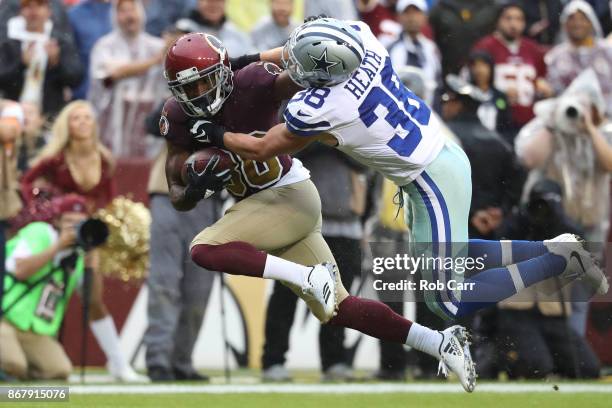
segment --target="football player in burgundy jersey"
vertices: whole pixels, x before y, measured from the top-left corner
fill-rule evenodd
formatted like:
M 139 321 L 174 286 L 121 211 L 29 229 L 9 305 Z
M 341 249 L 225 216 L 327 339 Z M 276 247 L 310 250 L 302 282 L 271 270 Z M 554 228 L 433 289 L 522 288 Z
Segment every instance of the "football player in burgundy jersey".
M 232 73 L 227 54 L 219 40 L 207 34 L 193 33 L 180 38 L 169 50 L 165 62 L 165 74 L 174 97 L 165 104 L 160 123 L 160 131 L 166 138 L 169 150 L 166 170 L 171 199 L 177 210 L 188 210 L 210 192 L 225 188 L 238 200 L 220 220 L 197 235 L 191 244 L 191 258 L 199 265 L 209 270 L 282 281 L 307 303 L 309 308 L 320 321 L 354 329 L 383 340 L 410 344 L 417 349 L 440 358 L 440 348 L 451 350 L 463 361 L 461 348 L 456 337 L 434 331 L 406 320 L 381 302 L 350 296 L 342 284 L 331 253 L 321 234 L 320 197 L 306 170 L 299 161 L 286 155 L 275 156 L 262 163 L 244 159 L 232 153 L 231 157 L 236 165 L 232 170 L 214 171 L 218 160 L 212 159 L 200 174 L 190 167 L 187 186 L 181 179 L 181 163 L 190 153 L 211 145 L 201 142 L 209 136 L 201 132 L 212 122 L 237 131 L 255 134 L 259 131 L 264 133 L 277 123 L 279 103 L 297 90 L 286 72 L 282 73 L 273 63 L 254 63 Z

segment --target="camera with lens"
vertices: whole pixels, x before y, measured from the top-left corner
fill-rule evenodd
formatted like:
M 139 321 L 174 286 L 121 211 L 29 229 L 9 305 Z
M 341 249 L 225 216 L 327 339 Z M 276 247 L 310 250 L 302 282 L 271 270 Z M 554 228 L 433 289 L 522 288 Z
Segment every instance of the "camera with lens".
M 582 112 L 580 110 L 578 105 L 569 105 L 568 107 L 567 105 L 565 112 L 565 116 L 569 119 L 574 120 L 578 119 L 582 116 Z
M 93 249 L 105 243 L 109 235 L 109 230 L 107 224 L 96 218 L 89 218 L 80 222 L 75 226 L 76 232 L 76 245 L 86 251 Z
M 555 113 L 553 118 L 555 129 L 564 133 L 578 135 L 583 133 L 581 124 L 588 109 L 590 109 L 590 103 L 579 96 L 558 97 L 557 105 L 555 109 Z

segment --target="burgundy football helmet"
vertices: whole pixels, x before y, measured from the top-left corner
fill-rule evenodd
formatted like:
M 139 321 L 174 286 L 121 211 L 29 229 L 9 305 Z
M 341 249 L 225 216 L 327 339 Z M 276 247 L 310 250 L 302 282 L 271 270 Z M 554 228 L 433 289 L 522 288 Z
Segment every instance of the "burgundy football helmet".
M 209 34 L 203 33 L 190 33 L 179 38 L 169 49 L 166 55 L 164 73 L 171 91 L 185 113 L 193 117 L 210 117 L 215 115 L 232 92 L 233 86 L 231 67 L 227 51 L 219 39 Z

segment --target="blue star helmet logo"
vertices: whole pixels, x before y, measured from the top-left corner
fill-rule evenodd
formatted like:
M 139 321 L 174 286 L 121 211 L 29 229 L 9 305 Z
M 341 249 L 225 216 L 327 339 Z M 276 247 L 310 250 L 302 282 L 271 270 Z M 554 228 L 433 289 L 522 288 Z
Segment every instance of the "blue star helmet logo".
M 332 62 L 327 59 L 327 48 L 325 48 L 323 52 L 319 58 L 316 58 L 309 54 L 308 54 L 315 66 L 314 65 L 313 71 L 319 71 L 324 72 L 330 75 L 329 69 L 341 63 L 339 62 Z

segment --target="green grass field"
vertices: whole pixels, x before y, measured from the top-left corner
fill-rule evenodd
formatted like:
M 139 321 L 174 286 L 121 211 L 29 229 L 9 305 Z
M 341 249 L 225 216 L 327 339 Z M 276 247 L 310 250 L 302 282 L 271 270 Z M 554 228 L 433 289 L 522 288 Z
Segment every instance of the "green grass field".
M 319 384 L 238 384 L 226 385 L 179 384 L 175 383 L 138 385 L 100 384 L 70 385 L 70 402 L 29 403 L 25 402 L 14 403 L 0 402 L 0 408 L 9 407 L 21 408 L 30 407 L 115 408 L 123 407 L 200 408 L 216 407 L 229 408 L 270 408 L 277 407 L 306 408 L 354 408 L 365 407 L 382 408 L 386 407 L 445 408 L 481 407 L 492 408 L 587 408 L 612 407 L 612 383 L 603 381 L 586 383 L 566 382 L 558 384 L 543 382 L 510 383 L 496 382 L 484 383 L 472 394 L 463 393 L 458 383 L 431 382 L 392 384 L 387 383 Z
M 235 408 L 265 408 L 280 407 L 303 408 L 346 408 L 369 407 L 381 408 L 385 407 L 394 408 L 402 407 L 437 408 L 451 407 L 455 408 L 472 407 L 521 408 L 578 408 L 612 407 L 610 394 L 568 394 L 551 392 L 550 394 L 537 393 L 515 394 L 484 393 L 466 394 L 415 394 L 411 393 L 391 394 L 330 395 L 326 394 L 246 394 L 222 395 L 199 394 L 129 395 L 72 395 L 69 403 L 37 404 L 22 403 L 10 404 L 16 407 L 59 407 L 64 406 L 84 408 L 147 407 L 166 407 L 205 408 L 212 407 Z M 1 403 L 2 407 L 10 405 Z
M 474 394 L 466 394 L 457 381 L 414 381 L 387 383 L 368 381 L 366 373 L 358 373 L 359 382 L 343 383 L 320 383 L 320 373 L 313 371 L 293 371 L 295 382 L 281 384 L 261 383 L 258 371 L 245 369 L 233 371 L 230 383 L 226 383 L 223 372 L 212 370 L 207 372 L 211 377 L 211 383 L 191 382 L 177 382 L 146 384 L 122 384 L 113 382 L 106 372 L 96 369 L 88 369 L 85 384 L 81 383 L 78 374 L 72 376 L 69 383 L 47 383 L 54 386 L 69 386 L 69 402 L 13 403 L 0 401 L 0 408 L 8 407 L 23 408 L 29 407 L 112 408 L 150 407 L 155 408 L 207 408 L 211 407 L 232 408 L 273 408 L 278 407 L 301 408 L 386 408 L 412 407 L 417 408 L 462 408 L 466 407 L 501 408 L 589 408 L 612 407 L 612 375 L 598 381 L 580 382 L 551 380 L 510 382 L 505 380 L 480 382 Z M 0 383 L 2 387 L 42 386 L 42 383 Z

